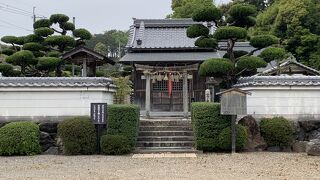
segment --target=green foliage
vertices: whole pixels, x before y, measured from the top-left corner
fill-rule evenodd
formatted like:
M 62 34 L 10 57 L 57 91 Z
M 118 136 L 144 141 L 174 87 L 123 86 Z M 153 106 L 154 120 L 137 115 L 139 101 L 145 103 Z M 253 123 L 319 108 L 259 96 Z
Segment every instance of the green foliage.
M 265 48 L 272 45 L 277 44 L 279 43 L 279 39 L 276 37 L 272 35 L 260 35 L 252 37 L 251 37 L 250 41 L 250 45 L 256 48 L 263 49 L 261 48 Z
M 257 12 L 256 7 L 251 5 L 245 4 L 236 4 L 232 6 L 231 7 L 228 13 L 229 17 L 227 20 L 227 22 L 232 24 L 234 26 L 245 27 L 249 28 L 248 27 L 254 26 L 256 22 L 255 17 L 255 16 Z
M 3 76 L 8 77 L 14 76 L 15 74 L 13 68 L 14 67 L 8 64 L 2 64 L 1 62 L 0 67 L 0 72 L 1 72 Z
M 202 9 L 196 9 L 192 16 L 192 18 L 194 21 L 201 22 L 210 22 L 214 21 L 215 22 L 220 19 L 222 15 L 220 10 L 213 6 L 209 6 L 207 7 Z
M 46 27 L 43 27 L 35 29 L 35 35 L 39 36 L 46 37 L 50 35 L 54 34 L 54 30 L 50 29 L 52 28 Z
M 218 137 L 219 144 L 219 148 L 222 150 L 231 150 L 231 143 L 232 145 L 231 138 L 232 134 L 231 131 L 231 127 L 226 127 L 226 128 L 222 130 Z M 248 140 L 248 136 L 247 133 L 246 128 L 240 125 L 236 125 L 236 149 L 237 151 L 241 151 L 244 147 L 246 144 Z
M 138 106 L 132 105 L 108 105 L 107 111 L 108 113 L 108 125 L 107 134 L 114 135 L 122 135 L 128 139 L 130 143 L 129 144 L 132 151 L 135 146 L 136 142 L 138 133 L 138 127 L 140 116 L 140 110 Z
M 196 148 L 199 150 L 208 151 L 212 151 L 217 150 L 219 144 L 218 137 L 218 136 L 224 128 L 229 127 L 231 122 L 230 116 L 226 116 L 220 115 L 220 104 L 214 103 L 201 102 L 199 103 L 192 103 L 191 114 L 192 118 L 192 122 L 194 134 L 196 141 Z
M 195 43 L 195 44 L 197 47 L 206 48 L 217 48 L 218 44 L 217 40 L 213 38 L 203 37 L 201 37 L 197 39 Z
M 104 43 L 100 42 L 99 42 L 95 45 L 94 50 L 94 51 L 105 56 L 107 56 L 107 47 Z
M 69 22 L 62 22 L 64 23 L 60 23 L 59 26 L 60 28 L 66 31 L 69 31 L 67 30 L 71 31 L 75 30 L 75 27 L 73 23 Z
M 235 59 L 237 59 L 242 56 L 246 55 L 249 53 L 246 51 L 241 51 L 243 50 L 239 51 L 235 51 L 233 52 L 234 54 Z M 231 54 L 227 53 L 222 57 L 225 58 L 230 59 L 230 55 Z
M 263 58 L 263 60 L 267 62 L 271 62 L 271 61 L 275 60 L 279 61 L 285 58 L 286 57 L 286 53 L 284 49 L 282 48 L 273 47 L 269 47 L 269 48 L 264 49 L 259 56 L 259 57 Z
M 117 86 L 117 90 L 114 96 L 114 103 L 119 104 L 123 104 L 125 102 L 125 98 L 130 94 L 131 90 L 130 81 L 129 76 L 125 76 L 127 77 L 123 77 L 113 78 L 114 85 L 115 84 Z
M 1 53 L 2 54 L 9 56 L 15 53 L 15 50 L 8 48 L 6 48 L 2 50 Z
M 292 125 L 289 121 L 282 117 L 274 117 L 276 118 L 269 119 L 265 118 L 261 120 L 260 124 L 260 128 L 261 134 L 269 146 L 274 146 L 285 147 L 289 146 L 292 141 L 293 130 L 293 126 Z
M 50 17 L 50 22 L 53 23 L 59 23 L 59 24 L 68 22 L 69 21 L 69 17 L 63 14 L 52 14 Z
M 267 66 L 267 63 L 262 59 L 258 57 L 252 56 L 242 56 L 244 57 L 240 57 L 237 62 L 237 69 L 242 70 L 246 70 L 250 71 L 255 70 L 258 68 L 262 68 Z
M 226 26 L 218 28 L 214 34 L 214 37 L 219 40 L 234 39 L 234 40 L 241 39 L 245 39 L 247 36 L 247 30 L 243 28 L 239 27 L 231 26 Z
M 108 155 L 121 155 L 130 153 L 132 151 L 132 147 L 130 144 L 131 142 L 125 136 L 121 135 L 105 135 L 101 137 L 100 145 L 102 153 Z
M 86 44 L 89 48 L 94 49 L 97 43 L 101 42 L 102 43 L 107 47 L 109 47 L 106 50 L 106 54 L 110 54 L 108 55 L 113 58 L 117 58 L 125 54 L 125 47 L 128 41 L 128 36 L 129 36 L 127 31 L 111 30 L 109 31 L 107 31 L 102 34 L 95 34 L 90 40 L 86 41 Z M 120 53 L 119 50 L 119 42 L 120 44 Z
M 73 32 L 73 34 L 74 36 L 83 40 L 88 40 L 92 38 L 92 37 L 91 33 L 87 30 L 82 28 L 78 29 L 75 29 Z
M 53 57 L 42 57 L 38 58 L 38 60 L 37 69 L 41 71 L 45 71 L 47 72 L 47 76 L 50 71 L 54 71 L 55 70 L 57 66 L 61 65 L 63 62 L 63 60 L 59 58 Z
M 58 47 L 61 52 L 67 47 L 73 47 L 75 45 L 75 41 L 72 37 L 64 35 L 52 35 L 45 39 L 45 42 L 52 46 L 58 46 Z
M 187 29 L 187 37 L 191 38 L 195 38 L 201 36 L 205 36 L 205 37 L 209 35 L 209 29 L 205 26 L 201 24 L 195 24 L 191 26 Z
M 6 59 L 6 62 L 11 64 L 21 66 L 21 71 L 22 75 L 25 75 L 25 70 L 28 65 L 34 65 L 38 62 L 37 61 L 34 57 L 33 53 L 31 51 L 25 50 L 21 50 L 23 51 L 19 51 L 10 56 L 9 55 Z
M 44 47 L 39 43 L 33 42 L 29 42 L 31 43 L 26 43 L 23 45 L 23 49 L 25 50 L 34 51 L 38 51 L 43 50 Z
M 58 134 L 62 140 L 65 154 L 71 155 L 88 154 L 92 154 L 95 152 L 96 148 L 96 132 L 94 124 L 91 122 L 89 118 L 85 117 L 74 117 L 76 118 L 67 119 L 58 124 Z
M 39 36 L 34 34 L 30 34 L 30 35 L 25 36 L 24 41 L 24 43 L 29 43 L 34 42 L 38 43 L 36 42 L 42 42 L 45 40 L 43 38 Z
M 216 77 L 220 77 L 226 75 L 231 71 L 234 69 L 234 65 L 229 59 L 219 58 L 212 58 L 214 59 L 209 59 L 203 62 L 200 66 L 199 71 L 199 75 L 201 76 L 205 76 L 209 77 L 213 76 Z
M 1 41 L 5 43 L 18 45 L 22 45 L 24 41 L 23 37 L 9 36 L 3 36 L 1 39 Z
M 171 18 L 191 18 L 193 14 L 197 9 L 201 9 L 214 6 L 212 1 L 210 0 L 173 0 L 172 2 L 172 6 L 173 14 L 168 16 Z
M 47 53 L 47 57 L 56 57 L 56 58 L 60 57 L 61 53 L 57 51 L 51 51 Z
M 41 150 L 39 143 L 39 127 L 37 124 L 30 122 L 12 122 L 0 128 L 0 155 L 10 156 L 13 155 L 33 155 L 38 154 L 42 151 Z
M 33 25 L 34 30 L 35 29 L 48 27 L 46 28 L 49 28 L 52 24 L 52 22 L 48 19 L 39 19 L 41 20 L 37 20 Z

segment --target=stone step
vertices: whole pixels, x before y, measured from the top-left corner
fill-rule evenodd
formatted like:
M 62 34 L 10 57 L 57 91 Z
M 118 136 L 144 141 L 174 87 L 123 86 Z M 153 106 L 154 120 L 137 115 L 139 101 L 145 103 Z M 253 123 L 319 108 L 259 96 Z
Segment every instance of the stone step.
M 139 135 L 138 135 L 139 137 L 146 136 L 193 136 L 193 132 L 191 131 L 139 131 Z
M 193 141 L 138 141 L 136 145 L 136 147 L 191 147 L 189 148 L 193 147 L 194 143 Z
M 140 126 L 190 126 L 191 128 L 192 124 L 191 126 L 191 121 L 187 120 L 141 120 L 140 122 Z
M 192 127 L 190 126 L 140 126 L 139 129 L 141 131 L 192 131 Z
M 135 153 L 145 154 L 162 153 L 197 153 L 198 151 L 193 148 L 187 147 L 138 147 L 135 149 Z
M 193 136 L 140 136 L 139 138 L 138 136 L 138 141 L 192 141 L 194 140 Z

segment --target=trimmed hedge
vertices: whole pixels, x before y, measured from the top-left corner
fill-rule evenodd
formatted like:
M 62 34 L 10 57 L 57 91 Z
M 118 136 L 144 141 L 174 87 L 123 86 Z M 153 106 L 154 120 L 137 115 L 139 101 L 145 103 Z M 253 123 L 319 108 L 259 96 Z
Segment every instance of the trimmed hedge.
M 248 140 L 248 136 L 247 133 L 246 128 L 240 125 L 237 125 L 236 128 L 236 149 L 237 151 L 241 151 L 244 147 Z M 231 127 L 226 127 L 228 128 L 223 129 L 218 138 L 219 142 L 219 148 L 222 150 L 231 150 Z
M 33 155 L 41 153 L 41 147 L 39 143 L 39 127 L 37 124 L 30 122 L 12 122 L 0 128 L 0 155 L 10 156 L 11 155 Z
M 224 116 L 220 115 L 220 104 L 216 103 L 200 102 L 195 102 L 197 103 L 192 103 L 192 107 L 191 111 L 192 115 L 192 122 L 194 134 L 196 141 L 196 149 L 206 151 L 211 151 L 218 150 L 219 143 L 218 138 L 219 135 L 223 129 L 231 125 L 231 116 Z
M 100 144 L 102 153 L 108 155 L 120 155 L 130 153 L 132 149 L 130 142 L 128 138 L 122 135 L 105 135 L 101 137 L 101 139 Z
M 132 150 L 134 149 L 137 139 L 138 133 L 138 129 L 140 114 L 140 110 L 138 106 L 134 105 L 125 105 L 115 104 L 113 105 L 108 105 L 107 111 L 108 113 L 108 123 L 107 134 L 112 135 L 122 135 L 127 138 L 129 142 L 128 142 Z
M 95 153 L 96 147 L 96 132 L 94 124 L 92 123 L 88 117 L 74 117 L 76 118 L 67 119 L 58 124 L 58 134 L 61 138 L 63 143 L 64 149 L 64 153 L 68 155 L 91 154 Z
M 286 119 L 282 117 L 277 117 L 270 119 L 266 118 L 262 119 L 260 123 L 260 128 L 261 134 L 267 143 L 269 147 L 272 146 L 286 147 L 289 146 L 292 140 L 292 136 L 294 132 L 293 129 L 293 125 Z

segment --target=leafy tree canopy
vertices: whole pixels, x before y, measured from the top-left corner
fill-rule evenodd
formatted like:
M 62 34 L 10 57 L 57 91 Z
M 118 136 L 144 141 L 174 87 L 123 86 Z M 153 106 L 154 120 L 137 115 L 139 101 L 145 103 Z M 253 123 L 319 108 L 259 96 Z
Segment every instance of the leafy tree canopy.
M 194 12 L 200 9 L 211 7 L 213 7 L 213 1 L 211 0 L 172 0 L 172 6 L 173 13 L 167 17 L 172 18 L 191 18 Z
M 253 34 L 272 34 L 276 36 L 281 39 L 281 43 L 284 45 L 285 49 L 291 53 L 296 57 L 298 61 L 315 68 L 319 69 L 317 61 L 319 55 L 318 49 L 320 49 L 320 38 L 319 40 L 320 32 L 320 4 L 318 0 L 277 0 L 269 7 L 264 11 L 258 15 L 257 19 L 257 23 L 253 30 Z

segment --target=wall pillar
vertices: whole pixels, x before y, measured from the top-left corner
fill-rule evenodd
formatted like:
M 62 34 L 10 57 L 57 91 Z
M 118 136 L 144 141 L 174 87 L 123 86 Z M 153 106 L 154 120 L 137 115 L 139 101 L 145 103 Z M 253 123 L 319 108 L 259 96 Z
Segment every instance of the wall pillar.
M 183 72 L 183 112 L 184 118 L 188 118 L 188 109 L 189 105 L 188 100 L 189 99 L 188 96 L 188 76 L 187 72 Z
M 85 58 L 83 61 L 82 73 L 82 77 L 87 77 L 87 61 Z
M 151 79 L 151 75 L 148 73 L 143 74 L 145 75 L 146 79 L 146 92 L 145 90 L 146 95 L 145 100 L 145 104 L 146 118 L 150 118 L 151 102 L 151 94 L 150 96 L 151 92 L 150 94 L 151 88 L 150 90 L 151 86 L 150 83 Z

